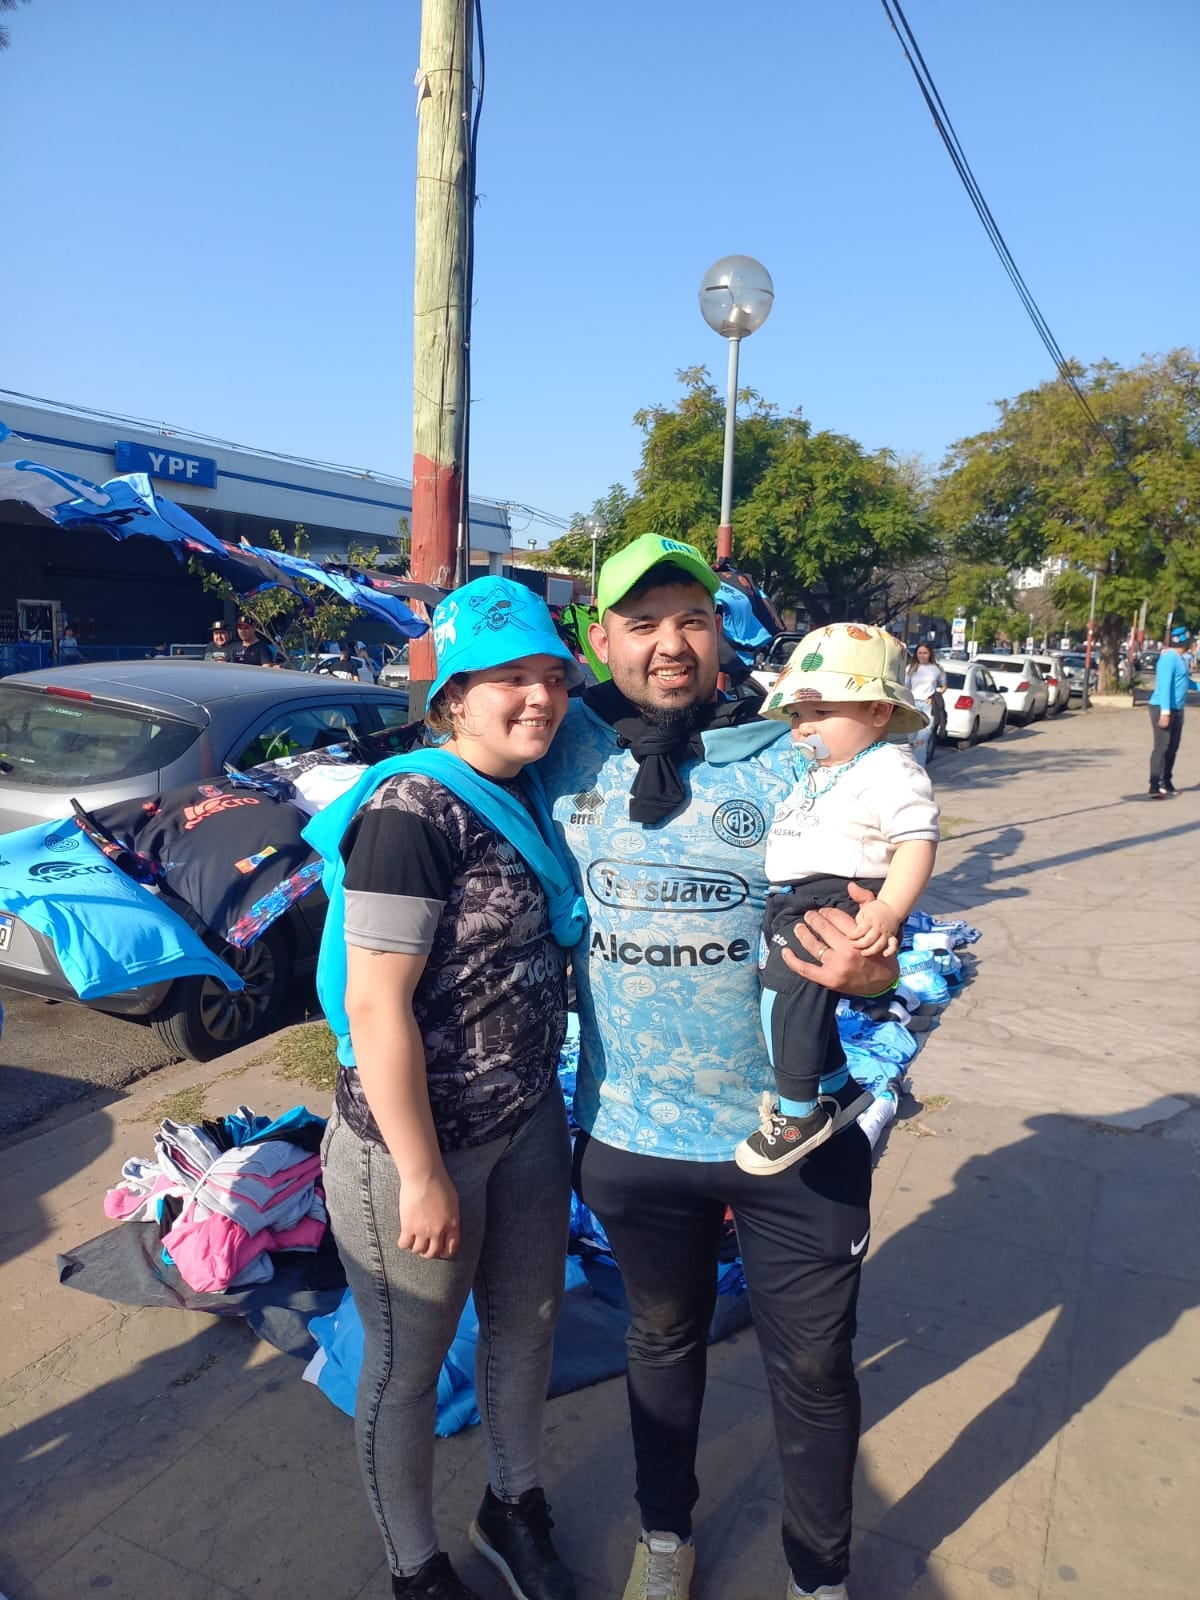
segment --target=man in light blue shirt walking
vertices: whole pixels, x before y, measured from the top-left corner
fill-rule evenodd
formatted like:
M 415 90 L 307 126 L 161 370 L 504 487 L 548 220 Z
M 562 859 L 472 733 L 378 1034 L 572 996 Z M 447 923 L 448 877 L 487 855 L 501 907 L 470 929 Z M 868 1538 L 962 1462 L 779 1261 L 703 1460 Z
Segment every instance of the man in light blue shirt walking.
M 1184 655 L 1191 638 L 1188 628 L 1176 627 L 1170 633 L 1170 647 L 1160 652 L 1156 668 L 1155 685 L 1149 704 L 1153 740 L 1149 782 L 1149 798 L 1156 800 L 1165 799 L 1175 793 L 1173 778 L 1174 764 L 1182 733 L 1184 710 L 1190 679 Z

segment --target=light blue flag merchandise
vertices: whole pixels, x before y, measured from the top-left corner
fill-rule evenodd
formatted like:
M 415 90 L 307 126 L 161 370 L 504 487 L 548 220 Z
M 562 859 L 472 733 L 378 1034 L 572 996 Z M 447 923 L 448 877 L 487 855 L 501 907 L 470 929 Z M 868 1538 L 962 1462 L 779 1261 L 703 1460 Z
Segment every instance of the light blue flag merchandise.
M 49 940 L 67 979 L 81 1000 L 94 1000 L 138 986 L 191 975 L 214 976 L 230 990 L 242 989 L 242 979 L 208 947 L 190 926 L 155 895 L 117 868 L 70 818 L 0 835 L 0 910 L 10 912 Z

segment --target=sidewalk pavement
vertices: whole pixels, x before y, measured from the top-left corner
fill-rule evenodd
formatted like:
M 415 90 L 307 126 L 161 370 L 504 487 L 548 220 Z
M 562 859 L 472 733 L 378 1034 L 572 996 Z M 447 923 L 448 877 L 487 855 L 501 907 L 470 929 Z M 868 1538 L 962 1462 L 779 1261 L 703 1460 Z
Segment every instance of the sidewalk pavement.
M 878 1160 L 872 1247 L 864 1277 L 858 1344 L 864 1415 L 851 1600 L 1193 1600 L 1200 1585 L 1200 1080 L 1197 1063 L 1200 726 L 1186 728 L 1179 771 L 1187 788 L 1169 803 L 1142 800 L 1150 739 L 1141 714 L 1094 709 L 934 763 L 947 835 L 927 905 L 979 925 L 978 970 L 913 1065 L 914 1091 Z M 0 1351 L 0 1590 L 11 1600 L 70 1600 L 100 1590 L 122 1600 L 384 1600 L 391 1590 L 356 1468 L 349 1421 L 300 1378 L 301 1364 L 256 1342 L 243 1326 L 197 1314 L 116 1307 L 56 1284 L 55 1255 L 103 1230 L 102 1197 L 128 1154 L 147 1152 L 165 1094 L 200 1084 L 209 1115 L 243 1103 L 274 1113 L 303 1096 L 275 1074 L 261 1044 L 214 1065 L 171 1068 L 119 1095 L 61 1113 L 0 1156 L 0 1278 L 8 1323 Z M 783 1600 L 787 1578 L 778 1542 L 779 1484 L 763 1377 L 750 1331 L 713 1349 L 700 1467 L 697 1600 Z M 546 1477 L 562 1551 L 579 1576 L 581 1600 L 620 1597 L 637 1529 L 624 1386 L 612 1381 L 548 1405 Z M 485 1600 L 504 1590 L 464 1537 L 486 1480 L 478 1428 L 438 1444 L 437 1490 L 444 1544 Z

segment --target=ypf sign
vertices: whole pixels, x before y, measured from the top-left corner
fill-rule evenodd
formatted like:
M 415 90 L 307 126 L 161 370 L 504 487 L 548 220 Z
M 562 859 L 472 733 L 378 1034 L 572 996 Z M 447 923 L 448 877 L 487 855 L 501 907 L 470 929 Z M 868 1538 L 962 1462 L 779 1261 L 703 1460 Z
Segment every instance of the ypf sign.
M 217 463 L 215 459 L 195 456 L 170 448 L 157 449 L 132 441 L 116 441 L 114 448 L 117 471 L 121 474 L 136 472 L 145 473 L 152 477 L 199 487 L 215 488 L 217 481 Z

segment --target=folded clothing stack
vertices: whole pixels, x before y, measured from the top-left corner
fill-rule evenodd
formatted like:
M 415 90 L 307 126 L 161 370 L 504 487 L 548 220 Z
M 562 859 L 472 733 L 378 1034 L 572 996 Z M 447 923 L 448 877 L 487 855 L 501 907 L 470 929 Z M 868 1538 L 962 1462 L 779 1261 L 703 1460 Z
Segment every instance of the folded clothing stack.
M 300 1105 L 276 1119 L 258 1116 L 243 1105 L 231 1115 L 197 1124 L 180 1124 L 165 1118 L 155 1136 L 155 1159 L 134 1158 L 124 1164 L 121 1183 L 105 1195 L 105 1214 L 123 1220 L 158 1220 L 165 1262 L 175 1265 L 186 1284 L 200 1292 L 219 1292 L 269 1280 L 274 1274 L 270 1251 L 316 1251 L 322 1242 L 328 1221 L 320 1181 L 319 1147 L 326 1123 Z

